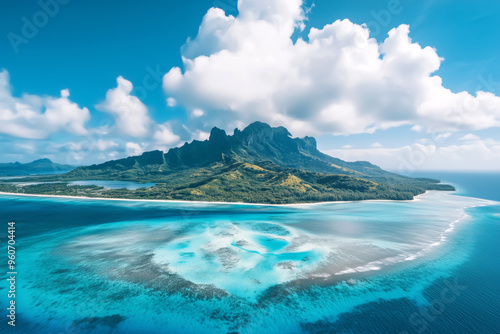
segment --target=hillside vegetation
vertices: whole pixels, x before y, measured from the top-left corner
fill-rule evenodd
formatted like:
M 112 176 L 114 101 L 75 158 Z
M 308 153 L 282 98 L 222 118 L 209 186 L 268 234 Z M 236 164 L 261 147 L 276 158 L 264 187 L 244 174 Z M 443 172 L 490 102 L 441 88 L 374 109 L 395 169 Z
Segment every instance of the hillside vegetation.
M 284 127 L 273 128 L 266 124 L 257 122 L 250 125 L 242 131 L 236 129 L 233 136 L 229 136 L 222 130 L 215 128 L 211 131 L 210 140 L 196 141 L 171 150 L 165 154 L 160 151 L 147 152 L 140 156 L 107 162 L 102 164 L 78 168 L 68 173 L 56 176 L 33 178 L 37 182 L 60 182 L 19 187 L 7 182 L 0 183 L 0 191 L 29 193 L 121 198 L 240 202 L 278 204 L 289 203 L 379 199 L 408 200 L 428 190 L 455 190 L 452 186 L 439 184 L 438 180 L 409 178 L 385 171 L 369 162 L 346 162 L 317 151 L 315 138 L 293 138 Z M 94 186 L 66 186 L 67 182 L 77 180 L 118 180 L 157 184 L 152 187 L 130 191 L 125 189 L 109 190 Z

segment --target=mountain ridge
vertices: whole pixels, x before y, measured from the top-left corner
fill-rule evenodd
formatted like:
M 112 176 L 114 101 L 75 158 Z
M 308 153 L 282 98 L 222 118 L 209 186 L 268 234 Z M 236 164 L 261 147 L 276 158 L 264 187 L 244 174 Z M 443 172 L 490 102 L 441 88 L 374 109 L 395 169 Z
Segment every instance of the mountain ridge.
M 357 175 L 364 174 L 368 176 L 382 176 L 399 178 L 403 176 L 382 170 L 381 168 L 366 161 L 347 162 L 327 155 L 319 151 L 314 137 L 293 138 L 286 128 L 282 127 L 273 128 L 266 123 L 254 122 L 243 130 L 235 129 L 233 135 L 227 135 L 225 131 L 216 127 L 212 128 L 209 139 L 202 141 L 195 140 L 190 143 L 184 143 L 181 147 L 171 148 L 166 154 L 159 150 L 146 152 L 139 156 L 125 158 L 94 165 L 87 167 L 96 169 L 102 166 L 125 165 L 131 166 L 132 162 L 136 162 L 140 165 L 159 164 L 166 164 L 169 168 L 202 167 L 221 160 L 232 161 L 270 161 L 284 167 L 301 169 L 321 173 L 336 173 L 348 175 Z
M 427 179 L 414 179 L 385 171 L 369 162 L 347 162 L 320 152 L 314 137 L 294 138 L 285 127 L 272 127 L 265 123 L 254 122 L 242 130 L 235 129 L 233 135 L 229 135 L 223 130 L 215 127 L 211 130 L 209 139 L 202 141 L 195 140 L 172 149 L 165 153 L 161 151 L 150 151 L 140 155 L 75 169 L 65 174 L 37 179 L 46 182 L 60 182 L 12 189 L 28 193 L 68 194 L 80 196 L 122 198 L 264 203 L 272 204 L 377 199 L 408 200 L 428 190 L 455 190 L 451 186 L 439 184 L 439 180 Z M 63 183 L 76 180 L 114 180 L 156 184 L 152 187 L 130 191 L 125 189 L 111 190 L 94 186 L 74 188 Z
M 52 162 L 49 158 L 43 158 L 42 159 L 38 159 L 31 162 L 22 164 L 18 162 L 10 163 L 0 163 L 0 174 L 7 175 L 22 175 L 42 173 L 61 172 L 66 172 L 71 170 L 75 168 L 75 166 L 60 164 Z

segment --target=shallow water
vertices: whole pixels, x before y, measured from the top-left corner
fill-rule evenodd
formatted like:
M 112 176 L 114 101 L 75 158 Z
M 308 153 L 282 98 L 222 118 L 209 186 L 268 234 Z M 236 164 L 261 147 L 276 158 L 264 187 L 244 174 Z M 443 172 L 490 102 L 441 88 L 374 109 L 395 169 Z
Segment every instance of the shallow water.
M 497 227 L 500 210 L 496 203 L 438 192 L 430 192 L 414 201 L 403 202 L 377 201 L 289 206 L 269 206 L 111 201 L 0 196 L 3 217 L 16 220 L 19 246 L 18 282 L 21 331 L 43 333 L 77 330 L 93 333 L 226 333 L 329 333 L 335 330 L 341 332 L 396 332 L 421 333 L 423 326 L 409 311 L 423 309 L 432 301 L 427 292 L 438 282 L 454 277 L 467 264 L 478 249 L 474 232 L 485 226 L 490 229 Z M 392 310 L 398 319 L 370 324 L 359 320 L 374 311 L 382 313 Z M 427 319 L 425 333 L 439 327 L 439 320 L 429 325 Z M 381 311 L 377 305 L 382 302 L 391 303 Z M 465 316 L 457 311 L 456 323 Z M 497 314 L 488 318 L 495 323 Z
M 124 188 L 130 190 L 136 190 L 142 188 L 150 188 L 157 184 L 153 183 L 141 183 L 126 181 L 117 181 L 95 180 L 86 180 L 84 181 L 74 181 L 68 182 L 68 186 L 96 186 L 103 187 L 106 189 L 120 189 Z M 46 184 L 54 184 L 63 183 L 60 181 L 54 181 L 52 182 L 12 182 L 13 184 L 21 187 L 26 186 Z M 7 180 L 12 180 L 17 178 L 15 177 L 6 177 Z M 22 177 L 17 177 L 18 178 Z
M 95 180 L 88 180 L 84 181 L 75 181 L 69 182 L 69 185 L 90 186 L 98 186 L 103 187 L 107 189 L 120 189 L 124 188 L 130 190 L 136 190 L 142 188 L 148 188 L 153 187 L 156 183 L 143 183 L 145 184 L 135 182 L 125 181 L 117 181 Z

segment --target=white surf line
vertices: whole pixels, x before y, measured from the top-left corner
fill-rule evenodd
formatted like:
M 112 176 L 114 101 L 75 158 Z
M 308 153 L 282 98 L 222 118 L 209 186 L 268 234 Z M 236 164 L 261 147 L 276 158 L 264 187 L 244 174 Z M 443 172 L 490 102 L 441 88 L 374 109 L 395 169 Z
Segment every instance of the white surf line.
M 402 254 L 395 256 L 382 259 L 370 262 L 364 265 L 353 268 L 349 268 L 344 270 L 334 274 L 336 275 L 341 275 L 345 274 L 372 271 L 377 271 L 386 266 L 409 261 L 413 261 L 425 255 L 432 250 L 432 248 L 436 247 L 442 244 L 446 239 L 445 234 L 450 233 L 453 231 L 456 224 L 465 219 L 470 218 L 470 216 L 464 212 L 463 216 L 455 220 L 449 225 L 450 227 L 445 232 L 440 234 L 440 241 L 435 242 L 426 247 L 418 252 L 410 255 L 406 254 Z
M 31 197 L 48 198 L 75 199 L 89 200 L 108 201 L 142 202 L 163 203 L 195 204 L 207 204 L 230 205 L 235 205 L 258 206 L 273 206 L 280 207 L 287 206 L 291 206 L 294 204 L 271 204 L 257 203 L 235 202 L 224 202 L 216 201 L 212 202 L 208 201 L 196 201 L 174 200 L 141 199 L 112 198 L 95 197 L 62 195 L 36 194 L 15 193 L 1 192 L 0 191 L 0 195 L 17 196 Z
M 5 192 L 0 192 L 0 195 L 19 196 L 47 198 L 79 199 L 86 200 L 120 201 L 135 202 L 171 203 L 190 204 L 202 204 L 235 205 L 258 206 L 283 207 L 293 207 L 302 208 L 305 206 L 315 206 L 320 205 L 335 204 L 377 202 L 390 202 L 399 203 L 420 201 L 422 196 L 426 195 L 426 193 L 418 195 L 412 200 L 398 200 L 376 199 L 353 201 L 340 201 L 324 202 L 304 203 L 282 204 L 249 203 L 245 202 L 198 201 L 174 200 L 143 199 L 110 198 L 81 196 L 61 195 L 39 194 L 13 193 Z
M 399 200 L 377 199 L 373 199 L 354 201 L 339 201 L 303 203 L 281 204 L 250 203 L 246 202 L 234 202 L 212 201 L 199 201 L 177 200 L 145 199 L 110 198 L 100 197 L 77 196 L 65 195 L 35 194 L 18 193 L 0 192 L 0 195 L 35 197 L 46 198 L 58 198 L 92 200 L 114 201 L 137 202 L 168 203 L 191 204 L 200 204 L 205 205 L 209 204 L 226 205 L 266 206 L 273 207 L 290 207 L 303 208 L 309 206 L 314 206 L 335 204 L 356 203 L 377 203 L 382 202 L 405 203 L 410 203 L 420 201 L 425 197 L 433 193 L 439 193 L 445 195 L 458 196 L 462 198 L 485 201 L 486 202 L 485 206 L 492 205 L 500 205 L 500 202 L 476 198 L 457 195 L 450 191 L 441 191 L 429 190 L 424 193 L 416 196 L 411 200 Z
M 409 256 L 404 254 L 370 262 L 364 265 L 353 268 L 348 268 L 333 275 L 342 275 L 346 274 L 380 270 L 382 266 L 387 265 L 387 261 L 389 265 L 409 261 L 413 261 L 425 255 L 432 250 L 432 248 L 439 246 L 446 240 L 446 235 L 454 231 L 457 224 L 472 217 L 464 210 L 471 208 L 495 205 L 500 205 L 500 202 L 496 201 L 482 199 L 457 195 L 448 192 L 448 196 L 459 196 L 459 197 L 476 201 L 481 201 L 485 203 L 480 204 L 463 206 L 460 210 L 462 211 L 462 216 L 453 221 L 449 224 L 449 228 L 440 234 L 440 240 L 431 244 L 420 251 Z M 500 217 L 500 214 L 496 215 Z

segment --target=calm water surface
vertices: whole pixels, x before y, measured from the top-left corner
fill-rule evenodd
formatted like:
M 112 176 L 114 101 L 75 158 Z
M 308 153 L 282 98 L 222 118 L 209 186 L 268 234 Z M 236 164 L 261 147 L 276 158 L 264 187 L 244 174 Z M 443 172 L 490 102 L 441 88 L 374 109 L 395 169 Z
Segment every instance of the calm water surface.
M 109 201 L 0 196 L 0 216 L 4 221 L 15 220 L 17 229 L 18 283 L 18 319 L 17 333 L 388 333 L 497 333 L 500 320 L 500 266 L 498 262 L 498 242 L 500 235 L 500 208 L 494 200 L 499 200 L 500 177 L 492 174 L 481 184 L 482 174 L 449 174 L 445 180 L 458 186 L 461 196 L 432 191 L 414 201 L 404 202 L 378 201 L 291 206 L 268 206 Z M 7 332 L 6 320 L 2 322 L 0 331 Z M 0 298 L 1 308 L 6 307 L 7 298 Z

